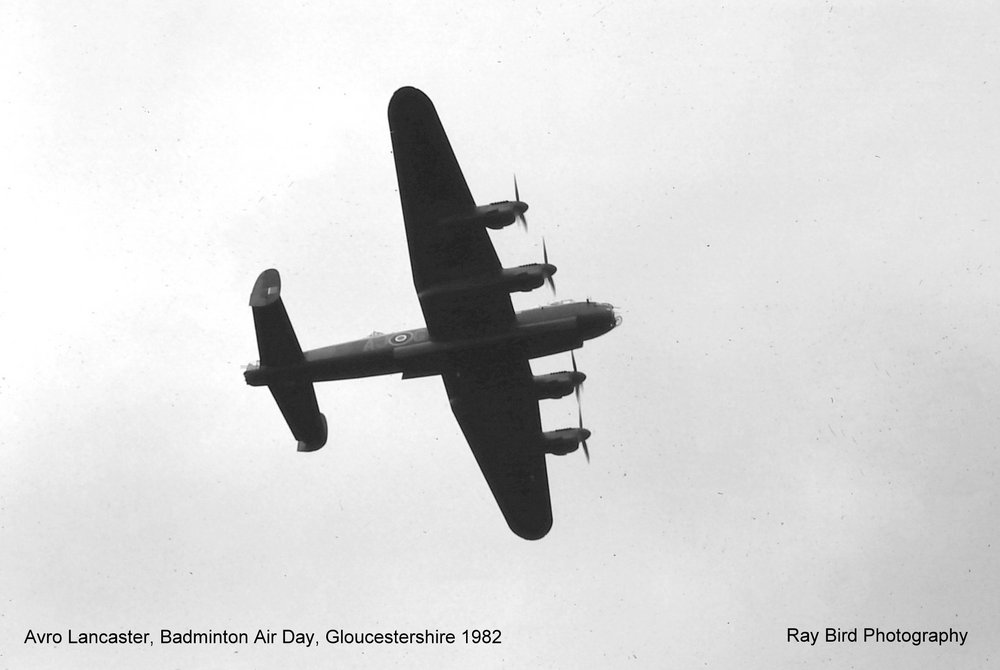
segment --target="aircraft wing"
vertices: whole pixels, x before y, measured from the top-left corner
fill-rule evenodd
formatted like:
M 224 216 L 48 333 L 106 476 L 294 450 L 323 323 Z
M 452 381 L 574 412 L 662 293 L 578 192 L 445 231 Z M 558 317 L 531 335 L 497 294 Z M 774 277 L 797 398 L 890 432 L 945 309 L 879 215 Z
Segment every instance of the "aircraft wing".
M 399 189 L 414 282 L 429 333 L 436 340 L 462 339 L 502 331 L 514 322 L 514 313 L 509 295 L 502 292 L 451 294 L 427 297 L 420 294 L 430 288 L 498 273 L 501 266 L 485 227 L 473 224 L 440 223 L 447 219 L 473 213 L 476 206 L 434 106 L 426 95 L 412 87 L 398 89 L 390 101 L 388 114 Z
M 526 356 L 516 346 L 472 353 L 455 361 L 453 370 L 443 376 L 454 414 L 509 526 L 517 534 L 526 539 L 538 539 L 547 534 L 553 522 L 544 450 L 540 446 L 541 425 L 538 404 L 532 384 L 532 373 Z

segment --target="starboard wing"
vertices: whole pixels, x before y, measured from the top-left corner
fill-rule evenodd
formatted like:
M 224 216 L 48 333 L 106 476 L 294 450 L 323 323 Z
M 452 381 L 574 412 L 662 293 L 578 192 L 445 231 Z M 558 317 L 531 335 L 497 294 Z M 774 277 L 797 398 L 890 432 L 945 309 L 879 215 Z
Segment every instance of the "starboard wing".
M 545 455 L 540 445 L 541 426 L 538 403 L 533 390 L 531 369 L 526 356 L 517 347 L 509 348 L 471 353 L 454 362 L 454 369 L 443 376 L 453 411 L 501 511 L 511 529 L 525 539 L 539 539 L 547 534 L 553 524 Z
M 453 340 L 497 332 L 510 326 L 515 318 L 509 295 L 501 292 L 427 297 L 421 295 L 428 289 L 500 272 L 501 265 L 485 227 L 473 224 L 441 223 L 474 213 L 476 205 L 436 111 L 430 99 L 418 89 L 408 87 L 397 90 L 389 104 L 388 115 L 400 197 L 407 236 L 413 278 L 429 333 L 436 340 Z

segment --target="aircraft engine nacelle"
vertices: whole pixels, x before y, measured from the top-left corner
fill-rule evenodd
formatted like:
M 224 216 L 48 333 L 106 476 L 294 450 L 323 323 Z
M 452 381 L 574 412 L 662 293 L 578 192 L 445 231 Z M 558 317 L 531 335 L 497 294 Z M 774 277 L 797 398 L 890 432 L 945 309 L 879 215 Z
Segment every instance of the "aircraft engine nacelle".
M 566 428 L 558 430 L 543 432 L 542 434 L 543 444 L 545 452 L 556 455 L 565 455 L 577 450 L 580 444 L 590 437 L 591 432 L 584 428 Z
M 519 292 L 527 292 L 541 287 L 556 270 L 555 266 L 545 263 L 534 263 L 512 268 L 504 268 L 501 273 L 503 287 L 508 293 Z
M 518 207 L 523 205 L 522 213 L 528 207 L 522 203 L 514 202 L 499 202 L 488 205 L 477 207 L 476 211 L 475 220 L 481 225 L 494 230 L 498 230 L 506 227 L 514 223 L 518 215 Z
M 451 216 L 440 220 L 441 225 L 475 225 L 497 230 L 504 228 L 514 223 L 528 208 L 527 204 L 517 201 L 503 201 L 477 207 L 470 213 Z
M 443 298 L 449 298 L 493 292 L 513 293 L 530 291 L 540 287 L 556 272 L 556 266 L 546 263 L 535 263 L 512 268 L 504 268 L 498 273 L 462 281 L 433 286 L 420 292 L 419 296 L 422 301 Z
M 561 398 L 573 392 L 586 378 L 586 374 L 576 371 L 565 371 L 534 376 L 533 381 L 537 399 L 554 399 Z

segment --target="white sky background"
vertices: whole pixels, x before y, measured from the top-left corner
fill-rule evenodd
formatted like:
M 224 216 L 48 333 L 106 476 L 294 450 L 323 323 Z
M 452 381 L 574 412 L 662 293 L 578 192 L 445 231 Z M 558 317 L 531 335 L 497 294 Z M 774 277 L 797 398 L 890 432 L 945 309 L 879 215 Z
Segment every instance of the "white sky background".
M 258 666 L 287 662 L 317 668 L 389 663 L 526 667 L 983 667 L 1000 654 L 997 629 L 998 297 L 999 11 L 990 3 L 591 3 L 387 4 L 157 3 L 14 3 L 0 13 L 3 332 L 0 339 L 0 668 Z M 317 386 L 332 432 L 322 452 L 300 454 L 268 392 L 244 386 L 239 366 L 258 357 L 247 296 L 260 269 L 278 267 L 291 320 L 307 349 L 422 323 L 409 269 L 386 118 L 388 98 L 401 85 L 416 85 L 433 99 L 478 202 L 510 198 L 516 170 L 532 229 L 492 234 L 505 265 L 539 261 L 544 234 L 562 298 L 610 300 L 625 310 L 624 326 L 578 351 L 592 455 L 548 459 L 556 525 L 544 541 L 528 543 L 509 532 L 449 410 L 441 381 L 379 378 Z M 20 644 L 28 631 L 161 629 L 379 630 L 501 628 L 499 647 L 38 647 Z M 966 646 L 788 645 L 788 626 L 969 630 Z M 547 429 L 576 424 L 576 405 L 569 399 L 542 405 Z M 533 363 L 536 372 L 569 368 L 564 355 Z M 519 309 L 550 300 L 540 292 L 514 299 Z

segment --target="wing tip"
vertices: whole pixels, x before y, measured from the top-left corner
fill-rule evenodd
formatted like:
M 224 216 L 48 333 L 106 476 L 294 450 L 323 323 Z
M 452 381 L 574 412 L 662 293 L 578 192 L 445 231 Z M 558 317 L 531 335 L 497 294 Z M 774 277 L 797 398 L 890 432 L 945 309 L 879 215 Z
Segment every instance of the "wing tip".
M 514 533 L 523 539 L 530 541 L 536 541 L 545 537 L 551 529 L 553 519 L 549 518 L 543 522 L 536 525 L 509 524 Z
M 430 100 L 424 92 L 417 88 L 412 86 L 403 86 L 396 90 L 391 99 L 390 104 L 397 102 L 401 102 L 415 100 Z
M 388 114 L 391 125 L 395 125 L 397 118 L 401 120 L 410 117 L 419 117 L 431 115 L 436 118 L 437 114 L 433 104 L 429 97 L 421 90 L 411 86 L 404 86 L 395 91 L 389 103 Z
M 535 501 L 534 505 L 524 508 L 513 514 L 513 510 L 501 509 L 510 528 L 514 533 L 525 540 L 534 541 L 544 538 L 552 528 L 553 522 L 553 517 L 550 504 L 544 504 L 540 501 Z

